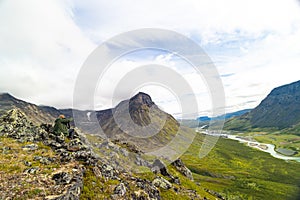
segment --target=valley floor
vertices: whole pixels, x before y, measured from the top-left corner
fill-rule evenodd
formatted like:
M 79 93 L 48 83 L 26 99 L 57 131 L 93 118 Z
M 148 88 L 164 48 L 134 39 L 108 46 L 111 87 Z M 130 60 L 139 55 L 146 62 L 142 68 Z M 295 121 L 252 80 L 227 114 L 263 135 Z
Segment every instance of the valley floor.
M 293 161 L 286 161 L 275 158 L 266 153 L 254 148 L 249 147 L 236 141 L 224 138 L 220 138 L 217 144 L 207 156 L 201 159 L 198 156 L 199 151 L 203 141 L 204 135 L 198 134 L 190 148 L 182 157 L 183 160 L 191 170 L 195 178 L 195 181 L 200 182 L 203 187 L 210 188 L 222 194 L 227 199 L 298 199 L 300 198 L 300 176 L 299 171 L 300 163 Z

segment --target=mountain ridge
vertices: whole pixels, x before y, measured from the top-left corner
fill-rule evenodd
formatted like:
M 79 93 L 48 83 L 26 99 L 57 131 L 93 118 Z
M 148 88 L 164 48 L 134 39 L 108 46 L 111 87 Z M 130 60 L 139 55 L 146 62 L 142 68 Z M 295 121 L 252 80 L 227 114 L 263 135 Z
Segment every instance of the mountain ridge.
M 272 128 L 281 130 L 293 128 L 293 126 L 298 126 L 300 119 L 300 81 L 296 81 L 291 83 L 274 88 L 261 102 L 258 106 L 249 112 L 241 116 L 230 119 L 225 123 L 225 128 L 228 129 L 239 130 L 243 130 L 259 128 Z

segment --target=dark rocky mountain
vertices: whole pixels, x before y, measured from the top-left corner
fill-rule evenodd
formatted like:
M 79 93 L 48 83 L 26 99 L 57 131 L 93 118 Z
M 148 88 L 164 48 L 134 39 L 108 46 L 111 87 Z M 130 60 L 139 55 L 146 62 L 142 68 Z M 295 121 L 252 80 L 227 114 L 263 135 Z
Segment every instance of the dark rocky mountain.
M 291 128 L 296 125 L 300 122 L 300 81 L 297 81 L 290 84 L 284 85 L 276 88 L 272 90 L 268 96 L 254 109 L 250 112 L 239 117 L 229 120 L 225 125 L 226 128 L 240 130 L 251 128 L 275 128 L 280 129 Z
M 97 118 L 102 129 L 107 137 L 116 140 L 128 141 L 138 146 L 145 152 L 160 148 L 170 142 L 177 133 L 179 129 L 179 124 L 175 118 L 169 114 L 159 109 L 157 105 L 152 101 L 151 97 L 147 94 L 140 92 L 128 100 L 125 100 L 119 103 L 115 108 L 102 111 L 97 111 Z

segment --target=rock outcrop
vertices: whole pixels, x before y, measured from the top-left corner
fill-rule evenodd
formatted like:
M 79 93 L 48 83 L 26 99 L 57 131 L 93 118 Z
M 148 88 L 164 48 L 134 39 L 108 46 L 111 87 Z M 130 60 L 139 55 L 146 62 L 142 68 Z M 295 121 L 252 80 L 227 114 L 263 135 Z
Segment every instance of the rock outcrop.
M 171 163 L 175 168 L 185 176 L 191 180 L 194 180 L 193 177 L 192 173 L 184 164 L 181 159 L 179 159 L 175 160 L 175 161 Z

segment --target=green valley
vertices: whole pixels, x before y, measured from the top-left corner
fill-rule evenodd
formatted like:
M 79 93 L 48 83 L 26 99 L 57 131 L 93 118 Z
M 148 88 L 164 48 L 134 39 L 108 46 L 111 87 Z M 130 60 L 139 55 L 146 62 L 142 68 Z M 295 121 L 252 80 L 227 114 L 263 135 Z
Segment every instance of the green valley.
M 182 157 L 182 159 L 193 173 L 195 181 L 200 183 L 202 187 L 211 189 L 221 194 L 227 199 L 299 199 L 300 191 L 300 176 L 299 171 L 300 163 L 293 161 L 286 161 L 274 158 L 268 154 L 259 150 L 252 148 L 233 140 L 220 138 L 213 150 L 205 158 L 200 159 L 197 154 L 202 144 L 204 136 L 199 134 L 187 152 Z

